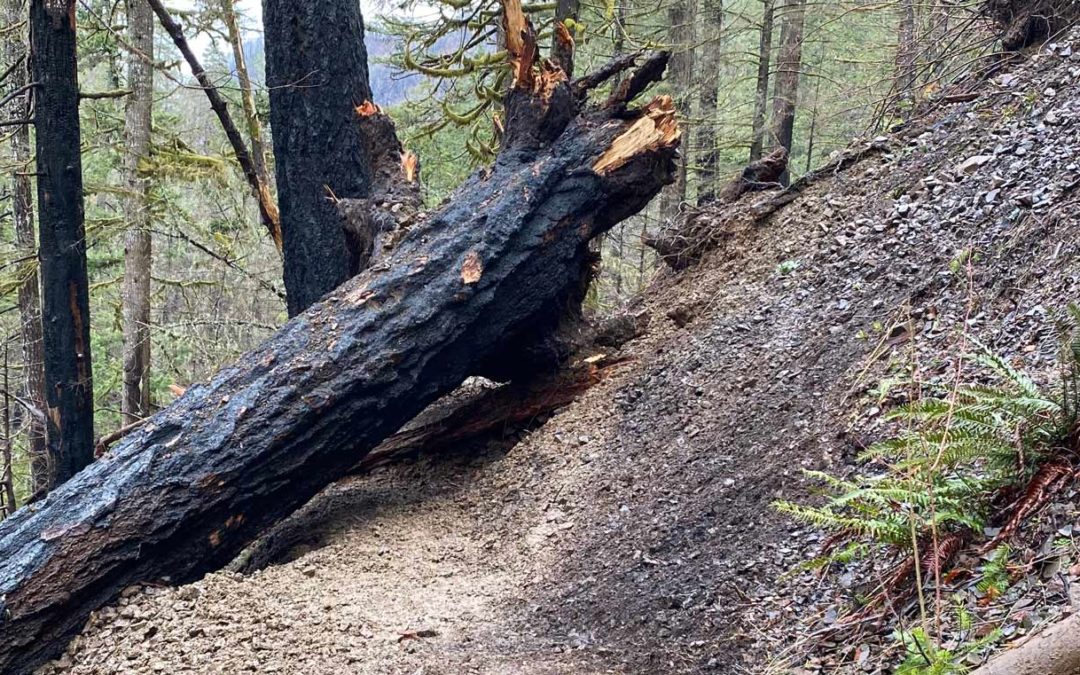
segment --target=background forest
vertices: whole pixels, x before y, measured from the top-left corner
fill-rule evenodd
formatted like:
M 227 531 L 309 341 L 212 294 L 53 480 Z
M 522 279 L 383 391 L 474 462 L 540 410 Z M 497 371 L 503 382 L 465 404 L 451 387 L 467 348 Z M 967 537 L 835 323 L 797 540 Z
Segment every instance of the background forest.
M 255 198 L 206 95 L 172 38 L 143 4 L 112 0 L 81 0 L 77 3 L 79 79 L 96 434 L 101 437 L 138 421 L 262 341 L 287 319 L 280 255 L 260 215 L 273 198 Z M 601 3 L 562 0 L 525 4 L 544 45 L 557 44 L 557 20 L 575 44 L 573 70 L 583 73 L 619 54 L 662 47 L 674 52 L 663 88 L 675 98 L 686 124 L 679 180 L 639 215 L 617 227 L 602 240 L 603 268 L 588 298 L 591 312 L 608 312 L 642 288 L 658 268 L 656 257 L 642 242 L 682 212 L 713 200 L 728 176 L 777 147 L 788 149 L 790 181 L 851 141 L 901 123 L 940 95 L 941 85 L 985 65 L 980 58 L 994 47 L 984 11 L 961 0 L 832 1 L 778 0 L 611 0 Z M 493 159 L 502 122 L 499 97 L 509 83 L 497 28 L 499 9 L 495 0 L 445 0 L 435 3 L 409 1 L 364 7 L 373 99 L 394 118 L 405 147 L 420 156 L 424 202 L 436 206 L 467 176 Z M 31 104 L 26 69 L 26 0 L 4 0 L 3 63 L 3 203 L 0 236 L 0 320 L 3 330 L 4 511 L 9 512 L 45 485 L 43 469 L 34 462 L 43 455 L 41 312 L 34 218 Z M 249 144 L 255 170 L 268 187 L 274 174 L 259 9 L 228 0 L 197 0 L 168 7 Z

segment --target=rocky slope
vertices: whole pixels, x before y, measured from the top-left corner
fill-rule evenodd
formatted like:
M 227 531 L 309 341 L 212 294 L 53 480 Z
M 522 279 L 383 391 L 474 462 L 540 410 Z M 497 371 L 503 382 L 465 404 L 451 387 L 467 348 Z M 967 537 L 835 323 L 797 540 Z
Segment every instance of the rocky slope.
M 1042 379 L 1052 377 L 1058 347 L 1052 314 L 1080 296 L 1080 222 L 1075 215 L 1080 184 L 1080 56 L 1080 34 L 1073 34 L 987 81 L 974 101 L 938 107 L 878 143 L 882 150 L 807 188 L 797 200 L 765 220 L 715 214 L 723 244 L 696 267 L 660 278 L 634 309 L 650 316 L 649 332 L 623 349 L 633 359 L 616 375 L 509 448 L 502 442 L 473 453 L 417 461 L 336 485 L 300 517 L 312 544 L 287 561 L 247 577 L 221 572 L 184 588 L 133 589 L 116 606 L 100 611 L 64 657 L 41 673 L 431 673 L 886 672 L 896 653 L 887 635 L 846 636 L 839 647 L 801 639 L 826 629 L 844 584 L 806 576 L 777 581 L 796 563 L 815 554 L 823 535 L 793 524 L 770 509 L 772 499 L 805 495 L 802 466 L 845 471 L 862 443 L 882 433 L 880 383 L 908 364 L 927 382 L 951 376 L 963 328 Z M 1068 609 L 1063 595 L 1042 593 L 1036 620 L 1016 621 L 1019 632 Z M 1066 502 L 1047 517 L 1073 518 Z

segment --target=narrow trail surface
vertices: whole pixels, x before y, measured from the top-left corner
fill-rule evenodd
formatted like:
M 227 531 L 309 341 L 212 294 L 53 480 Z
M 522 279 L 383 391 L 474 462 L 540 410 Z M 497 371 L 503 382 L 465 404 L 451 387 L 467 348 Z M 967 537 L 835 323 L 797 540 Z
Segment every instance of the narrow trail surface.
M 41 673 L 571 673 L 764 672 L 778 653 L 801 665 L 789 643 L 826 610 L 838 590 L 820 582 L 777 582 L 784 571 L 818 552 L 823 535 L 777 516 L 768 504 L 807 493 L 800 468 L 846 468 L 864 441 L 885 433 L 873 390 L 899 358 L 915 358 L 926 381 L 950 377 L 957 330 L 963 326 L 1030 373 L 1052 375 L 1057 351 L 1051 311 L 1080 298 L 1080 236 L 1075 189 L 1080 183 L 1080 66 L 1067 55 L 1080 52 L 1080 37 L 1071 49 L 1046 49 L 984 84 L 975 101 L 943 106 L 878 143 L 882 149 L 807 188 L 797 201 L 758 223 L 743 210 L 716 216 L 720 247 L 684 273 L 663 275 L 630 311 L 648 313 L 648 332 L 623 348 L 627 366 L 518 441 L 459 456 L 421 459 L 337 484 L 292 520 L 309 535 L 287 560 L 248 576 L 223 572 L 186 587 L 133 589 L 117 605 L 98 612 L 64 657 Z

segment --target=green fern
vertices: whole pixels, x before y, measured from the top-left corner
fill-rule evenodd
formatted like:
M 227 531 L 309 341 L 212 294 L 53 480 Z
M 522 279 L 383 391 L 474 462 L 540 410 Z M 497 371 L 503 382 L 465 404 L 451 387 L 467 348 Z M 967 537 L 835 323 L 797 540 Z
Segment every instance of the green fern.
M 962 675 L 969 672 L 968 668 L 957 662 L 958 658 L 951 650 L 940 648 L 930 639 L 922 628 L 915 628 L 909 631 L 897 631 L 896 638 L 903 643 L 905 654 L 904 659 L 894 672 L 897 675 Z
M 883 473 L 848 480 L 822 471 L 806 471 L 806 476 L 824 485 L 822 503 L 818 507 L 778 501 L 774 508 L 800 521 L 841 535 L 842 539 L 869 547 L 888 547 L 910 552 L 932 534 L 982 532 L 992 496 L 1004 487 L 1024 484 L 1047 457 L 1058 456 L 1080 417 L 1080 308 L 1070 307 L 1071 327 L 1062 355 L 1063 391 L 1059 396 L 1044 392 L 1035 381 L 972 337 L 977 352 L 969 357 L 986 371 L 989 383 L 965 385 L 936 397 L 926 397 L 895 408 L 886 415 L 889 420 L 905 424 L 907 429 L 894 437 L 875 444 L 860 454 L 859 460 L 885 466 Z M 1008 553 L 987 563 L 984 575 L 988 588 L 1001 586 L 1000 570 L 1007 564 Z M 826 556 L 812 563 L 828 564 L 835 559 Z
M 976 589 L 982 594 L 1002 595 L 1010 585 L 1011 578 L 1008 568 L 1008 563 L 1011 553 L 1011 548 L 1007 545 L 1003 545 L 995 551 L 982 567 L 982 578 L 976 585 Z
M 904 646 L 904 659 L 894 671 L 894 675 L 964 675 L 970 672 L 970 668 L 963 663 L 968 655 L 980 653 L 1001 639 L 1002 635 L 1001 631 L 996 629 L 980 639 L 963 643 L 953 649 L 946 649 L 939 646 L 931 639 L 922 628 L 914 628 L 909 631 L 897 631 L 894 635 Z M 964 619 L 961 615 L 960 625 L 964 626 Z

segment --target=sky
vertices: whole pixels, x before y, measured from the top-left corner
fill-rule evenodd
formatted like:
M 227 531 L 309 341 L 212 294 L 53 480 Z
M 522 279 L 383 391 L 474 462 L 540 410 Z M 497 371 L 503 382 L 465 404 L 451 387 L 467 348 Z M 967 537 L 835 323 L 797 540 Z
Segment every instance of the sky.
M 252 31 L 261 32 L 262 14 L 262 0 L 236 0 L 236 8 L 242 17 L 241 26 L 246 38 Z M 211 45 L 211 40 L 205 35 L 195 35 L 188 40 L 197 55 L 204 59 Z M 180 9 L 194 9 L 194 2 L 190 0 L 181 0 L 170 4 Z
M 246 37 L 253 33 L 261 33 L 262 27 L 262 0 L 236 0 L 236 7 L 239 13 L 244 17 L 241 23 Z M 361 5 L 365 21 L 375 16 L 378 12 L 378 0 L 361 0 Z M 200 35 L 191 40 L 193 47 L 199 55 L 205 56 L 207 50 L 210 46 L 210 41 L 208 37 Z M 194 0 L 180 0 L 170 4 L 185 9 L 193 8 Z M 318 0 L 296 0 L 301 2 Z

